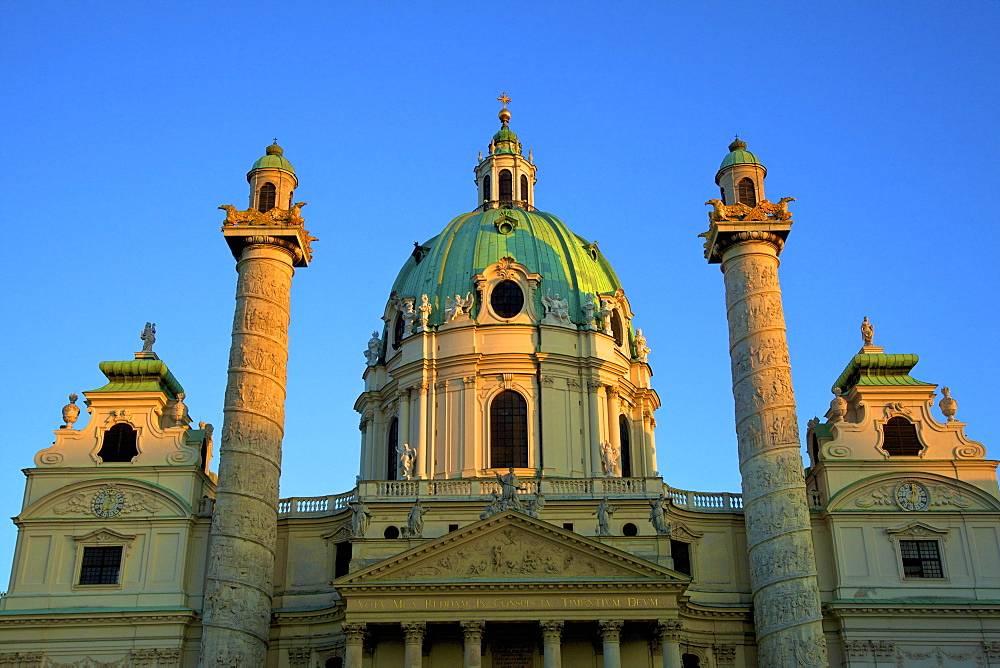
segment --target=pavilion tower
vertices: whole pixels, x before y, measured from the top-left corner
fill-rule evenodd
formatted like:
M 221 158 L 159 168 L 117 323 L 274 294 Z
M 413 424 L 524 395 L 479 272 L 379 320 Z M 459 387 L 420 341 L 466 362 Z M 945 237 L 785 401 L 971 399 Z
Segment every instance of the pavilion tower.
M 237 262 L 236 304 L 226 392 L 218 481 L 205 588 L 201 661 L 202 666 L 264 666 L 269 633 L 276 538 L 278 490 L 283 430 L 290 290 L 295 267 L 306 267 L 311 257 L 310 240 L 299 211 L 304 203 L 291 204 L 292 186 L 298 182 L 290 163 L 283 157 L 281 148 L 274 143 L 250 171 L 251 208 L 241 212 L 226 204 L 227 218 L 221 230 Z
M 709 199 L 713 206 L 704 254 L 710 263 L 721 263 L 725 283 L 734 399 L 756 629 L 761 666 L 828 665 L 807 501 L 778 274 L 779 254 L 792 224 L 787 208 L 788 197 L 775 204 L 763 199 L 765 169 L 742 141 L 733 142 L 716 178 L 728 203 Z

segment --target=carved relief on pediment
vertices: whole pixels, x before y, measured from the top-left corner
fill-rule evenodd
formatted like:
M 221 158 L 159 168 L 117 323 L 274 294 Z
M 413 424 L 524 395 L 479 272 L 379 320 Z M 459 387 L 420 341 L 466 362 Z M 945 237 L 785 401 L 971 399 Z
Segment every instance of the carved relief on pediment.
M 885 480 L 879 484 L 870 485 L 847 496 L 845 500 L 835 505 L 842 508 L 865 509 L 887 511 L 950 511 L 971 509 L 984 510 L 996 510 L 1000 505 L 980 491 L 962 483 L 952 483 L 924 478 L 916 479 L 909 477 Z M 916 501 L 911 500 L 914 496 L 918 497 Z
M 162 492 L 155 491 L 130 481 L 119 481 L 110 482 L 104 481 L 86 485 L 77 485 L 54 493 L 34 503 L 22 513 L 24 517 L 43 516 L 75 517 L 113 519 L 121 517 L 150 516 L 172 516 L 183 515 L 189 512 L 175 499 L 166 497 Z

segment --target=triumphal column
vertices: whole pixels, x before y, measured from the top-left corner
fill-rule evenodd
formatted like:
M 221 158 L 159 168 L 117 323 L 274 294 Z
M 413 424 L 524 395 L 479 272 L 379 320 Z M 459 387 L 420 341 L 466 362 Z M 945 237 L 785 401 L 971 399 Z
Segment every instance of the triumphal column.
M 225 402 L 217 488 L 205 587 L 201 666 L 264 666 L 268 642 L 276 539 L 278 490 L 283 430 L 290 290 L 295 267 L 306 267 L 311 258 L 310 243 L 313 239 L 304 228 L 300 203 L 292 204 L 292 196 L 297 180 L 289 162 L 283 158 L 281 148 L 274 143 L 250 171 L 251 207 L 243 212 L 226 204 L 227 217 L 221 230 L 237 261 L 236 303 Z
M 766 171 L 742 140 L 733 142 L 716 178 L 723 200 L 708 200 L 713 206 L 704 254 L 710 263 L 720 263 L 724 274 L 737 433 L 755 619 L 760 666 L 826 666 L 827 658 L 803 470 L 778 274 L 780 253 L 792 223 L 787 207 L 790 197 L 773 204 L 764 198 L 763 182 Z

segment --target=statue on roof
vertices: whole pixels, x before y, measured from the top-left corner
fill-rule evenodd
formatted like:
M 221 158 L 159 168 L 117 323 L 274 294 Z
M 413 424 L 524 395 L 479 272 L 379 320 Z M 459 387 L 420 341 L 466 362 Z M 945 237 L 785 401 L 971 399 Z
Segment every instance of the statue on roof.
M 416 450 L 407 443 L 404 443 L 396 447 L 399 458 L 401 479 L 408 480 L 412 478 L 414 464 L 416 457 Z
M 428 294 L 421 294 L 421 302 L 418 308 L 419 314 L 419 324 L 417 328 L 417 332 L 422 332 L 427 331 L 428 319 L 433 309 L 432 305 L 430 304 Z
M 409 512 L 407 524 L 403 531 L 404 538 L 421 538 L 424 525 L 422 517 L 429 511 L 427 509 L 423 509 L 419 498 L 417 498 L 414 505 Z
M 372 367 L 377 365 L 382 343 L 380 339 L 377 331 L 373 331 L 372 336 L 368 343 L 368 347 L 364 352 L 367 362 L 367 366 Z
M 521 504 L 518 498 L 518 493 L 522 488 L 518 477 L 511 466 L 507 474 L 502 475 L 498 472 L 494 472 L 501 489 L 501 506 L 503 510 L 511 509 L 521 511 Z
M 451 322 L 463 315 L 469 314 L 474 303 L 474 296 L 470 290 L 464 299 L 460 295 L 456 294 L 453 298 L 447 295 L 445 303 L 445 322 Z
M 867 316 L 865 316 L 860 327 L 864 346 L 873 346 L 874 328 Z
M 554 324 L 570 324 L 569 303 L 568 299 L 562 299 L 558 293 L 553 296 L 548 292 L 540 298 L 545 308 L 545 316 L 544 320 Z
M 610 525 L 611 515 L 618 509 L 610 504 L 609 497 L 605 497 L 600 503 L 597 510 L 594 514 L 597 515 L 598 520 L 597 531 L 597 536 L 611 536 Z
M 359 499 L 349 504 L 352 512 L 352 533 L 354 537 L 363 538 L 369 527 L 370 521 L 372 513 L 360 498 Z
M 142 352 L 152 352 L 152 347 L 156 339 L 155 334 L 156 334 L 155 323 L 147 322 L 143 330 L 140 334 L 140 337 L 143 342 Z

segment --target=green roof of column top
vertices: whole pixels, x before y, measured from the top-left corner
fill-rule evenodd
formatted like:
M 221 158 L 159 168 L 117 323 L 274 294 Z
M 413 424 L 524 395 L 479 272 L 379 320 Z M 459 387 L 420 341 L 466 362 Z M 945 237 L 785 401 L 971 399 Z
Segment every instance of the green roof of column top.
M 172 399 L 176 398 L 177 394 L 184 391 L 182 387 L 169 370 L 164 362 L 159 360 L 143 359 L 124 361 L 105 361 L 100 363 L 99 367 L 108 379 L 109 383 L 91 392 L 162 392 Z
M 508 125 L 503 125 L 497 133 L 493 137 L 494 147 L 494 154 L 510 154 L 521 155 L 521 147 L 516 133 L 509 129 Z
M 899 386 L 903 385 L 916 386 L 931 385 L 913 378 L 908 374 L 917 363 L 919 358 L 917 354 L 887 354 L 861 353 L 854 356 L 847 367 L 834 384 L 834 388 L 838 387 L 845 393 L 855 386 Z
M 739 164 L 755 164 L 764 167 L 755 154 L 746 150 L 747 144 L 738 138 L 729 145 L 730 152 L 723 160 L 719 168 L 719 171 L 731 166 Z
M 598 250 L 592 256 L 590 242 L 574 233 L 557 217 L 548 213 L 515 209 L 499 209 L 463 214 L 452 220 L 441 233 L 421 245 L 429 249 L 419 263 L 412 254 L 400 271 L 392 287 L 399 297 L 416 299 L 418 306 L 421 294 L 427 294 L 434 309 L 427 322 L 432 325 L 443 323 L 446 296 L 462 295 L 477 290 L 471 278 L 507 256 L 543 277 L 535 293 L 535 313 L 544 314 L 540 298 L 547 293 L 568 300 L 571 320 L 578 325 L 585 324 L 581 306 L 585 293 L 612 294 L 622 286 L 610 264 Z M 499 230 L 505 221 L 514 228 L 506 235 Z M 479 294 L 472 314 L 479 313 Z
M 251 172 L 258 169 L 276 169 L 286 171 L 294 175 L 295 171 L 292 165 L 287 159 L 283 157 L 283 150 L 276 142 L 266 148 L 266 154 L 255 162 L 250 170 Z

